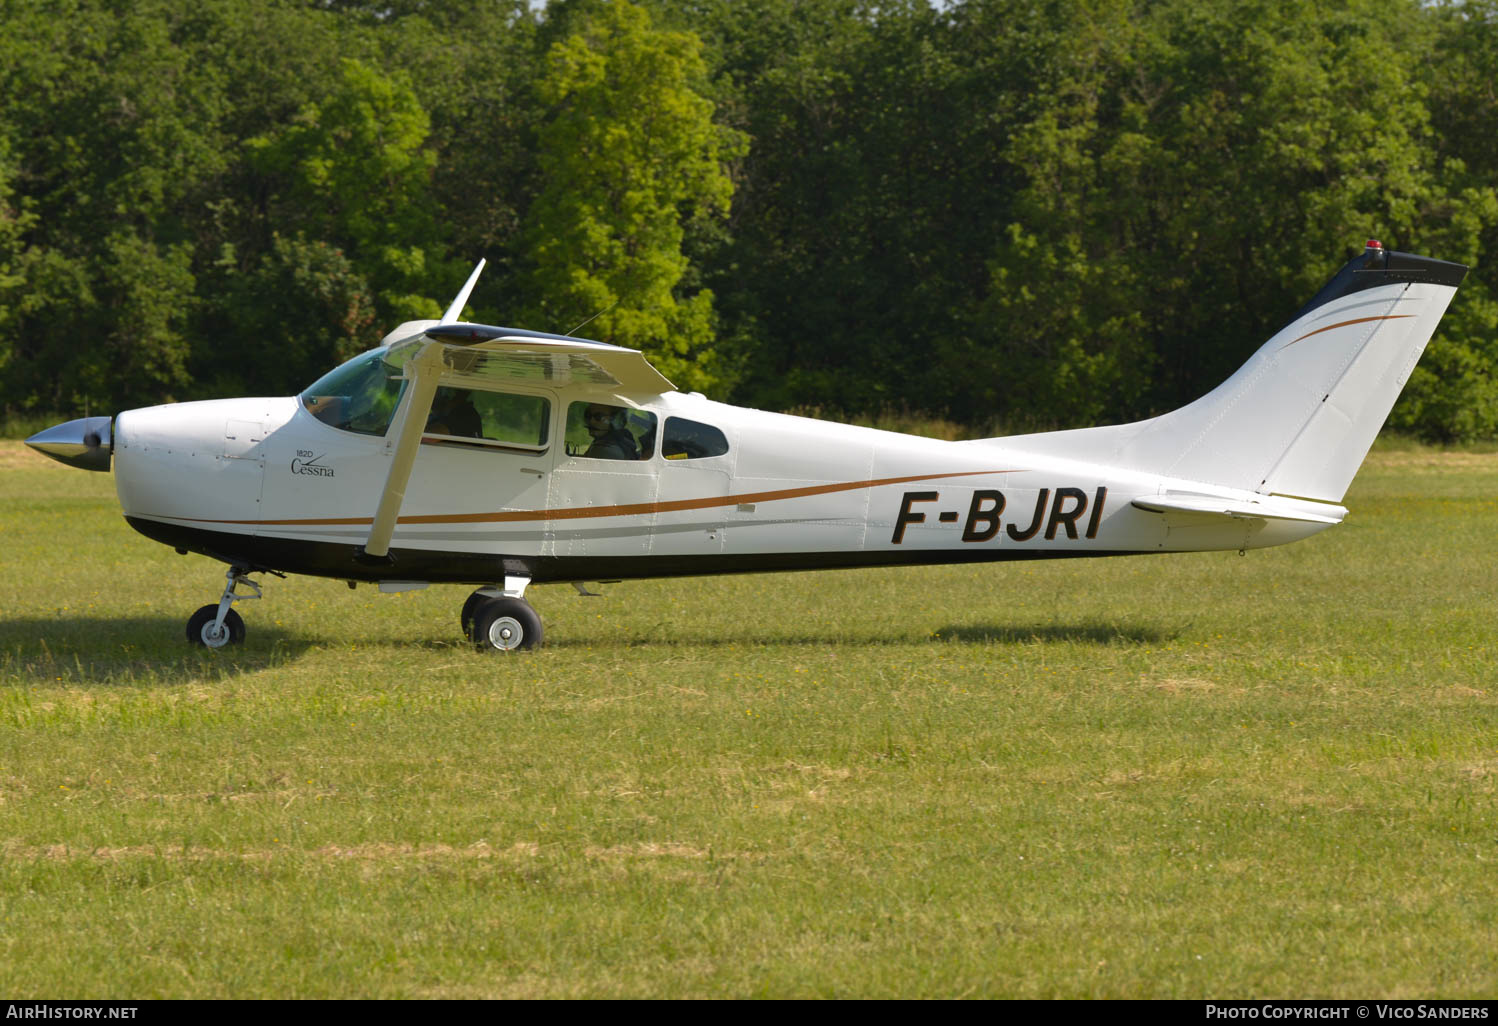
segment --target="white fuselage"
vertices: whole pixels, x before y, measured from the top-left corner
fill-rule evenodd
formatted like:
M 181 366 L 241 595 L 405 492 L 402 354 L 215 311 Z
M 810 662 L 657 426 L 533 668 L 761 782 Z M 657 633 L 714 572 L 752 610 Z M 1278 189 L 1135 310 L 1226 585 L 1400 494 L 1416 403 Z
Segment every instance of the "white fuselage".
M 1006 446 L 1003 440 L 949 442 L 752 410 L 673 392 L 638 399 L 636 410 L 712 425 L 727 439 L 727 453 L 703 458 L 591 459 L 565 451 L 563 419 L 571 394 L 536 388 L 549 402 L 552 445 L 538 452 L 428 440 L 416 460 L 391 543 L 393 566 L 362 566 L 351 555 L 367 536 L 393 454 L 389 438 L 335 429 L 313 417 L 297 397 L 197 402 L 127 411 L 115 423 L 114 467 L 120 500 L 131 525 L 159 540 L 245 566 L 358 580 L 496 581 L 513 572 L 538 581 L 607 579 L 741 571 L 950 562 L 1264 547 L 1305 537 L 1342 518 L 1340 505 L 1276 498 L 1279 507 L 1303 507 L 1322 519 L 1234 517 L 1141 509 L 1131 503 L 1166 493 L 1248 504 L 1264 495 L 1036 454 Z

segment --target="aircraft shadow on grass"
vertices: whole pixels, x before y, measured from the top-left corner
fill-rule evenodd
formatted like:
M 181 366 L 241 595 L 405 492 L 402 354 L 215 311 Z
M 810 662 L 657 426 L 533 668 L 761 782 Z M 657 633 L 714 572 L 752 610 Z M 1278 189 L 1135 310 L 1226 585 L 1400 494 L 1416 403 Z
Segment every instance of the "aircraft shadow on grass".
M 823 634 L 808 629 L 796 634 L 776 636 L 772 641 L 753 631 L 743 633 L 703 629 L 699 632 L 685 631 L 678 625 L 646 633 L 626 643 L 631 646 L 684 645 L 713 647 L 746 646 L 823 647 L 864 648 L 931 643 L 992 644 L 1030 644 L 1038 642 L 1072 642 L 1098 646 L 1149 644 L 1167 641 L 1179 636 L 1176 631 L 1111 624 L 1098 621 L 1085 621 L 1074 623 L 986 624 L 945 625 L 925 636 L 911 633 L 856 635 L 830 628 Z M 564 639 L 551 645 L 556 648 L 584 647 L 588 641 Z
M 251 673 L 295 660 L 315 644 L 315 639 L 303 638 L 276 626 L 259 626 L 255 645 L 212 654 L 200 648 L 187 648 L 182 642 L 182 627 L 175 617 L 161 616 L 80 616 L 0 619 L 0 668 L 12 679 L 77 683 L 127 686 L 138 683 L 169 684 L 200 680 L 207 674 L 217 677 Z
M 1177 636 L 1177 632 L 1096 622 L 1065 623 L 986 625 L 951 625 L 940 628 L 936 633 L 937 639 L 973 643 L 1024 644 L 1038 642 L 1074 642 L 1100 646 L 1146 644 L 1168 641 Z

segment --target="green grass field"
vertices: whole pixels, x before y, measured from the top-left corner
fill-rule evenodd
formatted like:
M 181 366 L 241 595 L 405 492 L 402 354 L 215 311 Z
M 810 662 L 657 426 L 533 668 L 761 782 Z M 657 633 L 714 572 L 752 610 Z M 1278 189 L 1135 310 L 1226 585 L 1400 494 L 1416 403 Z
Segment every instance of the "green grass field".
M 625 583 L 584 599 L 565 586 L 531 590 L 548 632 L 544 650 L 512 657 L 480 656 L 459 643 L 457 586 L 391 596 L 324 580 L 267 578 L 264 601 L 243 603 L 248 643 L 213 655 L 185 645 L 185 618 L 220 593 L 223 567 L 146 541 L 122 522 L 109 476 L 72 471 L 0 442 L 0 992 L 12 997 L 1125 996 L 1498 996 L 1498 582 L 1498 455 L 1379 450 L 1352 487 L 1346 524 L 1292 547 L 1248 553 Z

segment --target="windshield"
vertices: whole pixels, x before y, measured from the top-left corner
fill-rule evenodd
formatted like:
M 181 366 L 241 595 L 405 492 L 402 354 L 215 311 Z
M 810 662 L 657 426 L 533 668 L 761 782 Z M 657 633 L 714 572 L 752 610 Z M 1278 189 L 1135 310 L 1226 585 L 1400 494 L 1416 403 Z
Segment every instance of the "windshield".
M 338 429 L 372 435 L 385 435 L 406 384 L 400 367 L 388 362 L 388 351 L 381 348 L 356 357 L 325 375 L 300 394 L 300 398 L 307 410 L 320 421 Z

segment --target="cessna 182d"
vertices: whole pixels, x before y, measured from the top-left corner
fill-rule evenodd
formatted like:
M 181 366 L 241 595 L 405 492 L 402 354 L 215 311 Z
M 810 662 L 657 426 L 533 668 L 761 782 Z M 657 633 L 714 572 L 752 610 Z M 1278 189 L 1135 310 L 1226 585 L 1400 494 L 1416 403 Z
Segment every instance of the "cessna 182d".
M 213 648 L 242 641 L 246 628 L 231 604 L 261 595 L 252 573 L 307 573 L 398 591 L 446 582 L 479 585 L 461 609 L 461 628 L 479 647 L 502 651 L 532 647 L 542 639 L 541 621 L 523 596 L 530 583 L 613 581 L 637 577 L 1257 548 L 1298 540 L 1341 522 L 1347 511 L 1339 502 L 1467 270 L 1463 265 L 1391 251 L 1372 241 L 1220 387 L 1182 409 L 1133 424 L 952 443 L 741 408 L 678 392 L 638 351 L 576 338 L 461 321 L 482 260 L 440 321 L 409 322 L 293 397 L 228 399 L 157 406 L 68 422 L 26 440 L 35 449 L 74 466 L 113 472 L 127 523 L 152 539 L 229 564 L 223 596 L 187 621 L 188 640 Z

